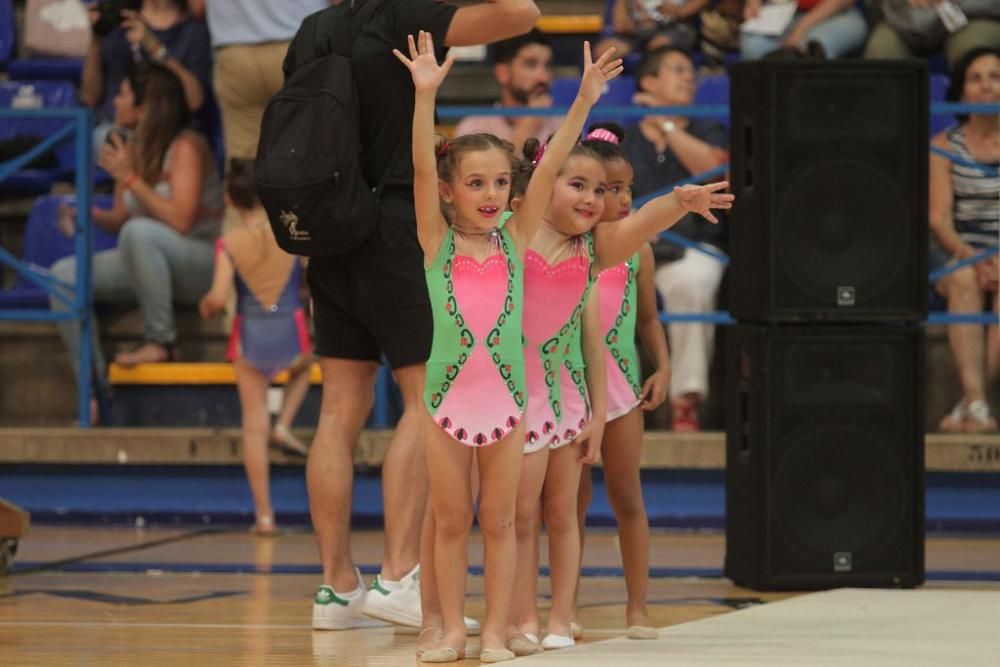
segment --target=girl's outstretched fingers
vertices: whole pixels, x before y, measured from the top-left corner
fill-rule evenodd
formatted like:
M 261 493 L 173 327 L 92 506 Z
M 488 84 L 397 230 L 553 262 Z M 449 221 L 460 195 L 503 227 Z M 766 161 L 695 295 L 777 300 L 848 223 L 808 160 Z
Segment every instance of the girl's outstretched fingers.
M 722 181 L 703 186 L 693 185 L 686 185 L 682 187 L 675 187 L 674 192 L 682 206 L 689 211 L 697 213 L 712 223 L 718 223 L 718 219 L 712 214 L 711 209 L 732 209 L 732 203 L 735 199 L 735 195 L 718 192 L 730 186 L 728 182 Z

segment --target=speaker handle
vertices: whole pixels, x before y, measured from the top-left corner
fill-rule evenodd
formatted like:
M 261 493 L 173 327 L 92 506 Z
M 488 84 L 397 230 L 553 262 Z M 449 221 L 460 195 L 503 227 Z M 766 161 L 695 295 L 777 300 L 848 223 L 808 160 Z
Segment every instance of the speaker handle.
M 753 125 L 751 119 L 745 117 L 743 125 L 743 189 L 751 189 L 754 185 L 753 171 L 754 157 Z
M 741 346 L 739 353 L 738 406 L 738 416 L 739 448 L 738 452 L 740 464 L 745 465 L 749 464 L 751 459 L 750 416 L 751 357 L 745 346 Z

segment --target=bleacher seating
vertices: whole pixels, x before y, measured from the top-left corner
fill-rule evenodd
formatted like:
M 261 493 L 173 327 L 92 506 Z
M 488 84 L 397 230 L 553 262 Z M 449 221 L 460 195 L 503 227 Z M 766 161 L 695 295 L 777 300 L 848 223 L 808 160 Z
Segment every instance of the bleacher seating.
M 34 203 L 27 221 L 21 258 L 25 262 L 40 268 L 49 269 L 57 260 L 74 254 L 74 239 L 66 236 L 58 227 L 59 207 L 64 204 L 70 206 L 75 205 L 75 196 L 42 196 Z M 16 281 L 10 289 L 0 291 L 0 308 L 48 308 L 48 298 L 45 291 L 39 288 L 19 274 Z M 114 248 L 117 244 L 117 236 L 95 227 L 94 232 L 94 247 L 96 251 Z M 112 198 L 107 195 L 94 197 L 94 205 L 106 209 L 112 206 Z
M 13 57 L 15 49 L 15 18 L 13 7 L 12 0 L 0 0 L 0 70 L 5 69 L 8 61 Z
M 7 67 L 10 78 L 18 80 L 47 80 L 80 82 L 84 62 L 82 58 L 26 58 L 9 61 Z
M 949 78 L 946 74 L 936 73 L 931 73 L 929 77 L 929 101 L 931 105 L 938 102 L 944 102 L 949 84 Z M 954 117 L 949 115 L 930 115 L 930 132 L 932 137 L 939 132 L 955 122 Z
M 70 82 L 64 81 L 0 81 L 0 108 L 31 109 L 69 108 L 77 105 L 76 87 Z M 75 141 L 68 139 L 54 149 L 56 165 L 52 168 L 36 169 L 22 169 L 0 183 L 0 192 L 15 193 L 20 195 L 48 193 L 53 183 L 70 180 L 74 173 Z M 53 119 L 19 119 L 5 121 L 0 127 L 0 140 L 29 136 L 36 137 L 41 140 L 65 126 L 70 121 Z

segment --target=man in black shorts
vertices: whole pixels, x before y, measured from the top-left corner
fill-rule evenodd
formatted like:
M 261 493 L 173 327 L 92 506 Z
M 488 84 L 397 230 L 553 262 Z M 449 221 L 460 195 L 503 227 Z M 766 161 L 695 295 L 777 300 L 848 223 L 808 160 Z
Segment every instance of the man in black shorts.
M 420 533 L 426 505 L 427 478 L 423 436 L 426 415 L 422 400 L 425 362 L 431 348 L 432 318 L 425 282 L 422 252 L 417 240 L 412 188 L 411 128 L 415 92 L 409 72 L 392 56 L 392 47 L 406 51 L 407 35 L 429 30 L 436 45 L 455 46 L 482 44 L 528 32 L 540 15 L 533 0 L 494 0 L 461 8 L 432 0 L 385 0 L 353 46 L 352 58 L 361 106 L 362 166 L 367 182 L 374 184 L 387 173 L 375 230 L 361 247 L 349 254 L 311 260 L 308 273 L 315 318 L 315 349 L 322 369 L 323 399 L 319 423 L 308 460 L 307 477 L 311 516 L 322 560 L 323 582 L 314 600 L 313 627 L 319 629 L 349 629 L 361 614 L 416 627 L 421 625 L 419 574 Z M 404 410 L 383 463 L 385 551 L 381 572 L 367 592 L 350 554 L 350 521 L 353 474 L 353 450 L 373 404 L 375 376 L 384 353 L 403 394 Z

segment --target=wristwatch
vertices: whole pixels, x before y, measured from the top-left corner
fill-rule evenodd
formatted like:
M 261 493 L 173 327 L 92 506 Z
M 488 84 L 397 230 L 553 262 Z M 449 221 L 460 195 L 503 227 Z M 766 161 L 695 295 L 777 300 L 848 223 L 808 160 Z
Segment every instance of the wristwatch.
M 159 64 L 163 64 L 166 59 L 168 54 L 166 46 L 161 44 L 157 50 L 152 54 L 152 60 Z
M 661 124 L 661 129 L 666 136 L 674 132 L 677 128 L 676 124 L 671 120 L 666 120 Z

